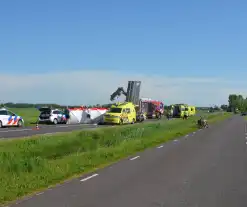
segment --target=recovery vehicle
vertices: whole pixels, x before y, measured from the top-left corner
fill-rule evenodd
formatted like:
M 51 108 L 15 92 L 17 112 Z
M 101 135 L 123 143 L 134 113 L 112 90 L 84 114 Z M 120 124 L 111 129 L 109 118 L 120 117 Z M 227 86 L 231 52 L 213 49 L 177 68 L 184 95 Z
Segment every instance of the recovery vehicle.
M 114 101 L 116 97 L 118 97 L 122 95 L 126 96 L 126 98 L 125 102 L 131 102 L 135 105 L 136 115 L 136 121 L 143 121 L 147 118 L 156 118 L 160 119 L 161 117 L 164 113 L 164 104 L 160 101 L 156 101 L 149 98 L 141 98 L 139 97 L 140 91 L 141 82 L 139 81 L 129 81 L 128 83 L 128 87 L 127 92 L 125 91 L 123 87 L 119 87 L 110 97 L 110 101 Z

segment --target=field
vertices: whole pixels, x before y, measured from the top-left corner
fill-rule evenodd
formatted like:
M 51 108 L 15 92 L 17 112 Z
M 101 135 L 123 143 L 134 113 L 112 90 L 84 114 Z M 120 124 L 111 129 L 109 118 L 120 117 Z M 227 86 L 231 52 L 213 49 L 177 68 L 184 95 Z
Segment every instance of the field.
M 67 133 L 62 133 L 51 136 L 45 135 L 29 138 L 1 141 L 0 144 L 0 180 L 1 184 L 0 193 L 0 203 L 4 203 L 42 189 L 60 182 L 66 179 L 83 174 L 108 165 L 134 153 L 170 140 L 184 135 L 197 129 L 196 122 L 199 117 L 192 117 L 187 120 L 176 119 L 169 121 L 162 120 L 155 122 L 124 126 L 120 127 L 104 128 L 98 129 L 91 131 L 75 131 Z M 231 116 L 229 113 L 218 113 L 208 115 L 209 124 L 223 120 Z

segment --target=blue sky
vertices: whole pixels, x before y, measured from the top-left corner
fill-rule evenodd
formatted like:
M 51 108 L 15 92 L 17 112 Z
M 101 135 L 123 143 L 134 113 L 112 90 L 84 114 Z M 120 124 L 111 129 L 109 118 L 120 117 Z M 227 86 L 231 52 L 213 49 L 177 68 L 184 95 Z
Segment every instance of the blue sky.
M 45 0 L 41 1 L 21 0 L 0 1 L 0 73 L 10 77 L 12 76 L 37 75 L 47 73 L 57 74 L 62 72 L 75 71 L 86 72 L 94 70 L 101 71 L 118 71 L 120 77 L 122 73 L 131 77 L 132 73 L 145 75 L 149 76 L 151 74 L 159 76 L 175 78 L 179 77 L 202 78 L 218 77 L 224 79 L 237 81 L 246 77 L 247 71 L 247 43 L 246 39 L 247 35 L 247 15 L 246 11 L 247 5 L 246 1 L 211 0 L 203 1 L 190 0 L 186 1 L 182 0 L 173 1 L 157 0 L 153 1 L 149 0 L 127 0 L 123 1 L 97 0 L 86 1 L 72 0 Z M 234 83 L 223 87 L 233 87 Z M 243 84 L 237 88 L 245 87 Z

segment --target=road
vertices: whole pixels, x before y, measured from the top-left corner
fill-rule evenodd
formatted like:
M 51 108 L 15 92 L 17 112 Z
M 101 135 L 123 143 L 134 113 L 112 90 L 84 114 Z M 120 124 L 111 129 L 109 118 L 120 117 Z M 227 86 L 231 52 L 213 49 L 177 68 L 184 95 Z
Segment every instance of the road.
M 246 123 L 239 115 L 233 118 L 214 125 L 207 129 L 201 130 L 178 139 L 145 151 L 132 156 L 106 168 L 85 176 L 77 178 L 63 184 L 47 190 L 25 200 L 19 201 L 12 206 L 19 207 L 109 207 L 206 207 L 247 207 L 247 161 L 246 136 L 247 130 Z
M 77 124 L 73 125 L 55 125 L 57 126 L 49 125 L 41 125 L 38 130 L 34 127 L 14 128 L 8 128 L 0 129 L 0 139 L 13 138 L 18 138 L 25 137 L 42 134 L 53 134 L 59 132 L 67 132 L 75 130 L 84 129 L 90 129 L 100 127 L 106 127 L 104 126 L 91 125 L 81 124 Z
M 108 125 L 104 125 L 84 124 L 70 124 L 68 125 L 40 125 L 38 130 L 36 130 L 35 126 L 31 127 L 15 128 L 0 128 L 0 139 L 19 138 L 31 136 L 35 135 L 48 134 L 52 134 L 60 132 L 68 132 L 76 130 L 85 129 L 92 129 L 102 127 L 112 127 Z M 151 120 L 146 120 L 146 122 L 158 121 L 155 119 L 149 119 Z

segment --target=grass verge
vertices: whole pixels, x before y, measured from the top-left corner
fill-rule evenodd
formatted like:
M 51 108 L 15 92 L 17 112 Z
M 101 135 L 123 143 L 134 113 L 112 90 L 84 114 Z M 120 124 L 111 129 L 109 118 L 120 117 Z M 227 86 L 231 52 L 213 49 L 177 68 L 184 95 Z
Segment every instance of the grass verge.
M 196 122 L 199 117 L 193 117 L 188 120 L 179 120 L 163 121 L 118 127 L 97 129 L 93 131 L 83 131 L 64 133 L 52 136 L 38 136 L 35 138 L 29 138 L 21 140 L 8 140 L 0 142 L 0 181 L 1 185 L 0 192 L 0 204 L 13 200 L 38 190 L 42 189 L 60 182 L 73 176 L 92 171 L 100 167 L 108 165 L 134 153 L 170 140 L 196 130 Z M 225 113 L 220 114 L 212 114 L 208 116 L 209 123 L 212 123 L 223 120 L 231 116 L 231 114 Z

